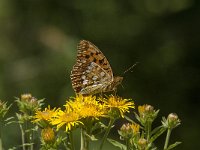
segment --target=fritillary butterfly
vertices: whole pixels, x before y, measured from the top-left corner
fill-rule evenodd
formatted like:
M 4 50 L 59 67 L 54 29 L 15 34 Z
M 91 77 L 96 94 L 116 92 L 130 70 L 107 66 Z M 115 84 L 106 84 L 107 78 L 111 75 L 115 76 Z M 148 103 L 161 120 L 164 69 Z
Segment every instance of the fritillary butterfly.
M 72 86 L 76 93 L 79 93 L 83 95 L 95 94 L 97 93 L 104 92 L 115 91 L 117 86 L 122 82 L 123 78 L 124 77 L 117 76 L 113 76 L 113 73 L 110 65 L 108 61 L 101 51 L 93 44 L 91 42 L 84 40 L 83 40 L 79 42 L 78 47 L 78 51 L 76 63 L 73 67 L 70 77 L 72 82 Z

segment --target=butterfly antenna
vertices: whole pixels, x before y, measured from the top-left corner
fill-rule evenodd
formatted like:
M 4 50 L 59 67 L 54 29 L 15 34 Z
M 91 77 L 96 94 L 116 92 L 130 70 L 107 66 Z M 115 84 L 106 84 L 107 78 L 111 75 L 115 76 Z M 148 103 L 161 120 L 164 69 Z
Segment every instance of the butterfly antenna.
M 130 71 L 132 72 L 132 69 L 140 62 L 137 62 L 134 64 L 126 70 L 125 70 L 123 74 L 124 74 Z

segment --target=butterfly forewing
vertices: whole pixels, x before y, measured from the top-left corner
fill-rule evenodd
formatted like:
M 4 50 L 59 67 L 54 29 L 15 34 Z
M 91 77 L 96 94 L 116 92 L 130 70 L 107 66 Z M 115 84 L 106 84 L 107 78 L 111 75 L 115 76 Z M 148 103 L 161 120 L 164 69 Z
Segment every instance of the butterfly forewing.
M 85 60 L 89 62 L 87 63 L 93 62 L 97 64 L 103 69 L 112 77 L 113 77 L 113 73 L 110 65 L 108 61 L 104 55 L 95 45 L 88 41 L 84 40 L 80 41 L 80 42 L 78 46 L 78 49 L 77 60 L 80 59 L 83 61 Z

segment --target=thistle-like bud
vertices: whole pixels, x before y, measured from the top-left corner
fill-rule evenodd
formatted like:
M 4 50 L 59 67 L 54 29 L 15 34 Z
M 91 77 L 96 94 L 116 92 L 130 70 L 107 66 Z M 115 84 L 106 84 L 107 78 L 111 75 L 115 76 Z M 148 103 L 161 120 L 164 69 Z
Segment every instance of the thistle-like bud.
M 173 113 L 170 113 L 168 116 L 167 121 L 168 119 L 168 127 L 172 129 L 174 128 L 180 124 L 180 119 L 179 119 L 177 114 Z
M 46 143 L 53 143 L 55 140 L 55 134 L 53 129 L 49 127 L 48 128 L 42 129 L 41 134 L 42 140 Z
M 155 111 L 157 110 L 154 110 L 153 106 L 146 104 L 142 106 L 138 106 L 138 110 L 139 116 L 138 120 L 140 121 L 142 125 L 145 125 L 147 121 L 148 122 L 153 122 L 155 118 L 156 118 L 159 111 L 160 110 Z
M 139 150 L 145 150 L 146 146 L 147 148 L 147 144 L 148 144 L 146 139 L 142 138 L 141 137 L 138 141 L 138 144 Z
M 123 124 L 119 131 L 118 132 L 120 135 L 120 137 L 122 140 L 131 138 L 135 136 L 139 133 L 139 125 L 138 124 L 134 124 L 126 123 L 128 124 Z
M 120 135 L 120 137 L 122 140 L 131 138 L 133 135 L 132 129 L 130 124 L 128 122 L 127 124 L 123 124 L 119 131 L 118 132 Z
M 40 109 L 41 105 L 43 104 L 42 101 L 44 100 L 38 100 L 30 94 L 22 94 L 20 98 L 17 98 L 16 103 L 17 101 L 19 109 L 22 113 L 27 114 L 31 114 L 35 113 L 36 110 Z
M 31 100 L 32 96 L 32 95 L 28 93 L 26 94 L 22 94 L 21 97 L 21 101 L 24 101 L 29 102 Z
M 162 119 L 162 123 L 165 128 L 172 129 L 178 126 L 178 124 L 179 126 L 181 122 L 179 118 L 178 119 L 178 115 L 174 113 L 170 113 L 167 118 L 167 120 L 164 116 Z
M 145 118 L 146 116 L 151 114 L 154 113 L 154 109 L 153 106 L 146 104 L 142 106 L 138 106 L 138 110 L 140 117 Z

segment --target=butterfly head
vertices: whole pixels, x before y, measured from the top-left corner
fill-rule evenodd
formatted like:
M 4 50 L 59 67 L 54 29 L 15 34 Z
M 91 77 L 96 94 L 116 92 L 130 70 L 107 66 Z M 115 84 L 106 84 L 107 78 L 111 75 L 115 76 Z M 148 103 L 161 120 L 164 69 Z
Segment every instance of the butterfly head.
M 115 88 L 122 83 L 123 77 L 119 76 L 114 76 L 112 86 Z

